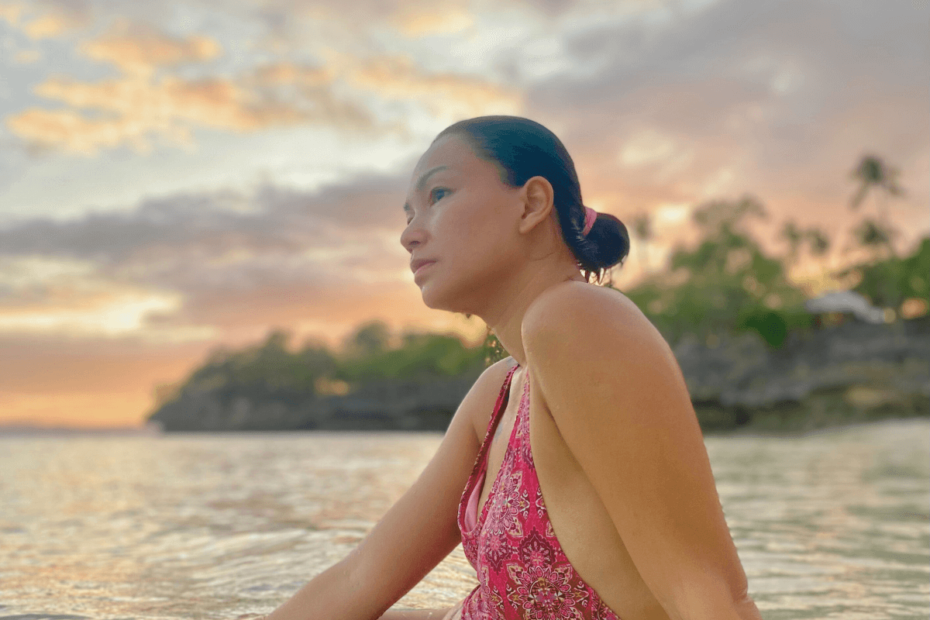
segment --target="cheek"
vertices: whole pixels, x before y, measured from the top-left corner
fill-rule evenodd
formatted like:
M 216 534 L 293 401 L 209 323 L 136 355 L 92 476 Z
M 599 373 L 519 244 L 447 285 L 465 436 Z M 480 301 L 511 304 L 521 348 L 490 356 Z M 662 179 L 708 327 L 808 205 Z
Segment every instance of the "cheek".
M 502 201 L 502 197 L 494 192 L 480 190 L 474 191 L 463 190 L 455 202 L 444 215 L 448 216 L 448 224 L 456 238 L 477 245 L 484 245 L 484 240 L 493 240 L 497 243 L 505 234 L 504 218 L 500 216 L 507 207 Z

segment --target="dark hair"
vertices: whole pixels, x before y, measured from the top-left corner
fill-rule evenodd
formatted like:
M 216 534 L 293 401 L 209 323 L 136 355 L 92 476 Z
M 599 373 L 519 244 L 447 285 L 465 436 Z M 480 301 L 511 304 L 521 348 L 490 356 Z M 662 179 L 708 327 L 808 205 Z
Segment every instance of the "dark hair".
M 573 161 L 561 141 L 549 130 L 539 123 L 525 118 L 512 116 L 484 116 L 461 121 L 444 129 L 434 141 L 445 135 L 462 135 L 479 157 L 497 165 L 503 182 L 513 187 L 519 187 L 535 176 L 545 177 L 553 187 L 554 203 L 563 238 L 575 256 L 586 280 L 590 282 L 590 274 L 595 273 L 599 283 L 605 270 L 623 262 L 630 250 L 630 238 L 625 225 L 613 215 L 600 211 L 587 236 L 582 236 L 585 218 L 585 209 L 582 201 L 580 187 Z

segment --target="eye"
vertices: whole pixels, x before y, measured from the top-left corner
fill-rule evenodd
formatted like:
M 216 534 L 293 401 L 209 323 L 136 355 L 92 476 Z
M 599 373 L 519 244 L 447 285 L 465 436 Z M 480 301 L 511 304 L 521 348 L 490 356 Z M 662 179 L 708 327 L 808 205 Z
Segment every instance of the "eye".
M 432 203 L 436 202 L 444 197 L 449 194 L 449 189 L 445 188 L 438 187 L 431 190 L 430 195 L 430 202 Z

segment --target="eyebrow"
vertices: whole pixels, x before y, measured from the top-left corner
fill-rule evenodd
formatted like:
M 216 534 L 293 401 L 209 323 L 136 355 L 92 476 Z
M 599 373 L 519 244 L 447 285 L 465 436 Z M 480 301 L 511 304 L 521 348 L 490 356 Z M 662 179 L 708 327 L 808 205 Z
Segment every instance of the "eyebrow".
M 435 173 L 448 168 L 446 165 L 441 165 L 431 169 L 422 175 L 417 182 L 416 187 L 416 191 L 422 191 L 429 177 Z M 405 202 L 403 208 L 404 212 L 408 213 L 412 210 L 408 202 Z

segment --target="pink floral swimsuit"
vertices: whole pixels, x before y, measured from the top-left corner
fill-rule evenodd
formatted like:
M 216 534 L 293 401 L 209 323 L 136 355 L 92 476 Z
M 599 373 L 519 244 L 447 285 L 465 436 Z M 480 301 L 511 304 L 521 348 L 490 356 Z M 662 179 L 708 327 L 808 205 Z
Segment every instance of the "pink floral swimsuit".
M 529 378 L 527 374 L 513 429 L 499 474 L 493 482 L 481 514 L 476 519 L 477 505 L 487 469 L 486 456 L 492 433 L 505 407 L 510 383 L 517 365 L 509 371 L 498 398 L 472 472 L 466 485 L 458 511 L 458 521 L 465 555 L 478 574 L 479 583 L 462 602 L 461 620 L 535 620 L 582 619 L 620 620 L 617 616 L 576 572 L 561 548 L 548 517 L 537 477 L 529 441 Z

